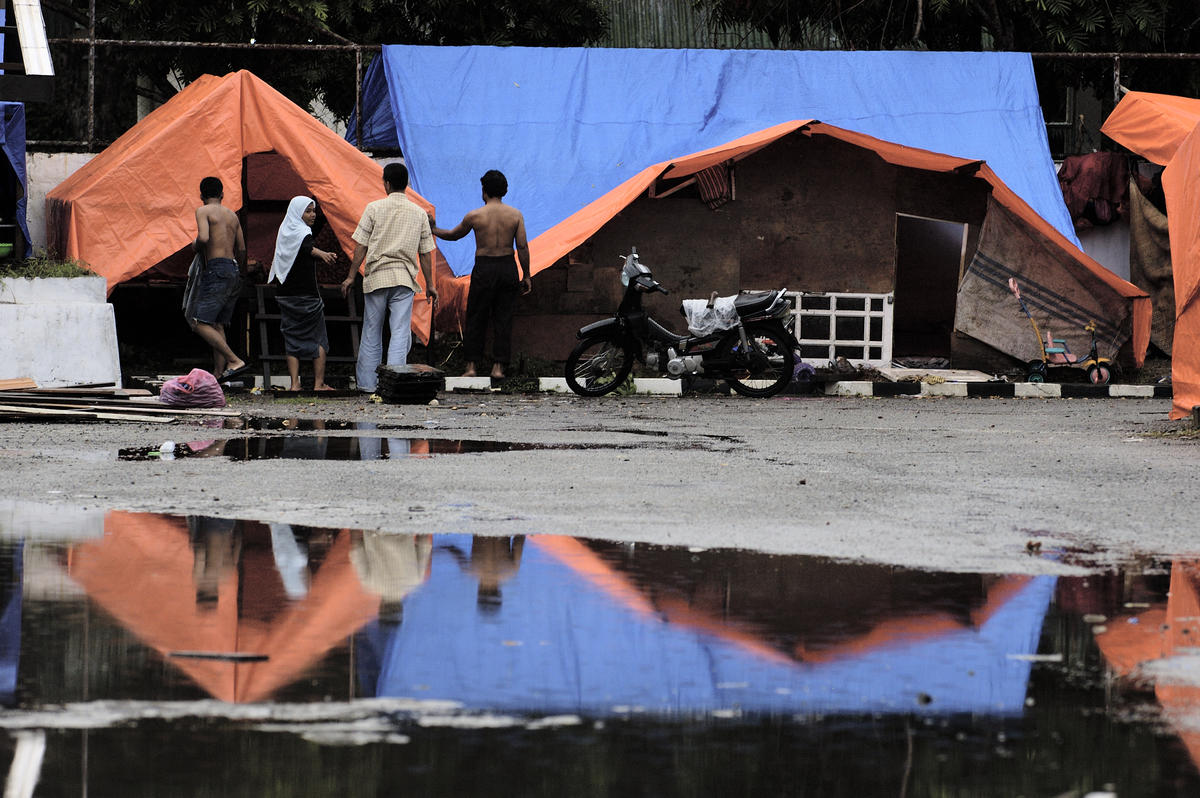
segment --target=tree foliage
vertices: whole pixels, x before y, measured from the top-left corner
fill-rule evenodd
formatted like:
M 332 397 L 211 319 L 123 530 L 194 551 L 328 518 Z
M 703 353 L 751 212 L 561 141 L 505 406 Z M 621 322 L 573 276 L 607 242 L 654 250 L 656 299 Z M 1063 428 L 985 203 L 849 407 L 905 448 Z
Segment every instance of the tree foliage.
M 1191 0 L 923 0 L 694 0 L 720 27 L 749 27 L 765 32 L 777 46 L 817 49 L 875 49 L 984 50 L 1083 53 L 1200 53 L 1200 3 Z M 1200 63 L 1190 60 L 1126 61 L 1122 67 L 1122 79 L 1136 76 L 1136 87 L 1144 90 L 1195 95 L 1200 92 Z M 1111 79 L 1111 61 L 1051 61 L 1048 70 L 1074 82 L 1101 86 Z
M 766 32 L 775 43 L 799 47 L 850 49 L 990 49 L 1041 52 L 1162 51 L 1192 52 L 1200 34 L 1200 7 L 1192 0 L 1047 0 L 695 0 L 722 26 L 748 25 Z
M 96 38 L 132 41 L 285 44 L 396 44 L 583 45 L 597 42 L 606 32 L 607 20 L 597 0 L 387 0 L 245 0 L 233 3 L 169 3 L 158 0 L 96 0 Z M 341 119 L 349 117 L 354 104 L 355 55 L 347 52 L 161 47 L 125 47 L 99 46 L 96 71 L 96 138 L 112 139 L 136 122 L 138 94 L 160 104 L 200 74 L 223 74 L 236 69 L 250 69 L 304 108 L 319 100 Z M 53 45 L 57 77 L 55 102 L 30 115 L 30 138 L 50 139 L 81 137 L 86 124 L 86 48 L 80 44 Z M 62 38 L 87 36 L 89 0 L 43 0 L 49 35 Z

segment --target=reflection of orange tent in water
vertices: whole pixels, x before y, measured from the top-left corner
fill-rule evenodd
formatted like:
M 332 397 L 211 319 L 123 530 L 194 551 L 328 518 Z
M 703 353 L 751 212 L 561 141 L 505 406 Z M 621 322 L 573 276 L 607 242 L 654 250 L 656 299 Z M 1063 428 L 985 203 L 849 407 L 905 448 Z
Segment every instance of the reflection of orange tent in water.
M 1200 766 L 1200 731 L 1195 719 L 1200 710 L 1200 678 L 1190 676 L 1182 680 L 1157 670 L 1155 661 L 1193 654 L 1200 646 L 1200 561 L 1175 561 L 1172 566 L 1168 598 L 1165 606 L 1156 606 L 1136 615 L 1119 616 L 1109 619 L 1106 629 L 1096 637 L 1099 648 L 1111 668 L 1121 676 L 1153 677 L 1155 693 L 1167 719 L 1171 722 L 1187 747 L 1193 762 Z
M 251 702 L 265 699 L 290 683 L 377 614 L 380 597 L 364 589 L 350 559 L 351 542 L 349 533 L 336 535 L 314 575 L 304 598 L 289 602 L 268 547 L 244 548 L 239 566 L 228 568 L 216 585 L 216 604 L 199 601 L 194 574 L 195 555 L 185 518 L 149 514 L 113 512 L 107 516 L 104 539 L 75 546 L 69 554 L 69 573 L 97 604 L 148 645 L 158 650 L 212 696 L 225 701 Z M 258 661 L 235 661 L 198 657 L 194 654 L 263 658 Z M 246 531 L 263 525 L 240 522 Z M 194 656 L 171 656 L 184 651 Z
M 982 626 L 1030 582 L 1030 577 L 1012 576 L 992 579 L 966 574 L 958 584 L 950 574 L 936 574 L 938 601 L 934 606 L 915 605 L 907 611 L 897 609 L 892 602 L 880 607 L 868 569 L 825 562 L 815 565 L 825 578 L 816 583 L 798 583 L 783 588 L 773 583 L 760 602 L 753 597 L 754 583 L 762 580 L 757 570 L 742 577 L 726 575 L 723 588 L 736 596 L 740 611 L 729 607 L 730 596 L 724 591 L 684 589 L 661 583 L 650 591 L 638 587 L 578 539 L 560 536 L 537 536 L 538 545 L 638 612 L 655 614 L 669 623 L 717 637 L 759 656 L 778 661 L 831 662 L 899 644 L 909 644 Z M 904 576 L 887 572 L 885 589 L 894 600 L 907 590 L 910 595 L 928 590 L 922 572 L 901 572 Z M 789 607 L 787 618 L 808 631 L 820 626 L 837 626 L 832 639 L 822 635 L 809 640 L 782 625 L 776 609 L 781 601 Z M 832 590 L 827 578 L 842 567 L 853 573 L 860 591 L 839 581 L 838 590 Z M 691 554 L 669 549 L 642 551 L 642 560 L 656 555 L 668 561 Z M 779 595 L 781 589 L 805 594 L 803 599 Z M 756 620 L 755 615 L 773 617 L 770 625 Z M 876 605 L 882 614 L 870 613 L 867 605 Z M 763 605 L 765 612 L 755 613 L 753 604 Z M 828 615 L 840 609 L 836 623 Z M 906 576 L 911 584 L 900 586 Z

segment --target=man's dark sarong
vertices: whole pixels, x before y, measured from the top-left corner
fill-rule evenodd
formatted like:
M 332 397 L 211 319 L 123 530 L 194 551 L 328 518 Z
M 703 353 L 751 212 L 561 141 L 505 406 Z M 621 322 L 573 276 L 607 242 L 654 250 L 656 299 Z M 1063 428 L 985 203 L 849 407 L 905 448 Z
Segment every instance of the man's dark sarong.
M 291 296 L 277 295 L 276 299 L 280 308 L 281 316 L 280 328 L 284 339 L 286 354 L 301 359 L 311 360 L 318 357 L 320 347 L 328 351 L 328 340 L 324 314 L 324 302 L 319 296 L 307 295 Z
M 493 333 L 493 361 L 506 366 L 510 361 L 512 319 L 521 284 L 513 254 L 502 256 L 476 256 L 468 294 L 463 352 L 465 359 L 474 363 L 483 357 L 487 328 L 491 325 Z

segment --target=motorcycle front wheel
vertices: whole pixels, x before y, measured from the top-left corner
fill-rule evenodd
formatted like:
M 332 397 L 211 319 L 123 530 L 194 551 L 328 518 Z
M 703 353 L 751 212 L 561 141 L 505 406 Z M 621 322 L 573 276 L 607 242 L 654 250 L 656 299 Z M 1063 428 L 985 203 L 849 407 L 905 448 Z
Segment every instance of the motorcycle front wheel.
M 795 366 L 795 355 L 789 343 L 789 337 L 781 325 L 765 322 L 747 324 L 746 329 L 747 339 L 750 346 L 749 361 L 745 368 L 732 370 L 727 377 L 728 384 L 736 392 L 745 396 L 760 398 L 773 396 L 783 389 L 792 379 Z
M 617 389 L 628 377 L 633 367 L 634 353 L 622 343 L 606 338 L 593 337 L 581 340 L 567 358 L 564 375 L 568 385 L 575 393 L 585 396 L 600 396 Z

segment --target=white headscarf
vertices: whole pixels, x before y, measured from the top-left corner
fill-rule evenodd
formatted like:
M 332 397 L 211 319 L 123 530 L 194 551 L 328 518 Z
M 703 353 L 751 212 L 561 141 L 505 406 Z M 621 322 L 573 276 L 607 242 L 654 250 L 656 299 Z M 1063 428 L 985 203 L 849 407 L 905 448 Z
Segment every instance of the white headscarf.
M 273 260 L 268 279 L 268 283 L 277 278 L 281 285 L 286 279 L 294 263 L 304 238 L 313 232 L 301 217 L 314 200 L 306 196 L 296 196 L 290 202 L 284 219 L 278 231 Z

